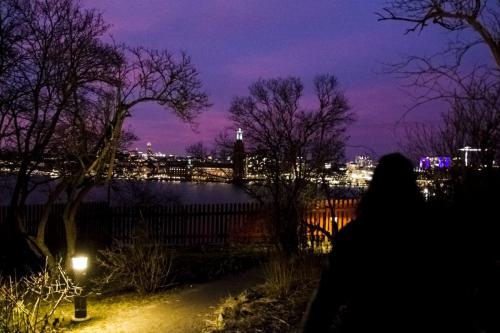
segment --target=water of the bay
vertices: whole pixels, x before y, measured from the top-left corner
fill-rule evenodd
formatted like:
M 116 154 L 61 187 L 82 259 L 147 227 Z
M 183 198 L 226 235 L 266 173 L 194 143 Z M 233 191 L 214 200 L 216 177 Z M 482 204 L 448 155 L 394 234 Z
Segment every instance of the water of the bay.
M 172 181 L 168 182 L 152 181 L 129 181 L 117 180 L 107 185 L 95 187 L 86 197 L 84 201 L 95 202 L 108 202 L 112 205 L 149 204 L 167 204 L 171 203 L 188 204 L 221 203 L 235 203 L 252 201 L 252 199 L 247 193 L 237 186 L 233 184 L 221 183 L 210 183 L 178 182 Z M 56 183 L 40 185 L 32 192 L 28 199 L 27 204 L 41 204 L 45 202 L 48 194 Z M 5 177 L 0 177 L 0 205 L 7 205 L 10 199 L 14 183 L 14 177 Z M 64 194 L 59 200 L 64 202 Z

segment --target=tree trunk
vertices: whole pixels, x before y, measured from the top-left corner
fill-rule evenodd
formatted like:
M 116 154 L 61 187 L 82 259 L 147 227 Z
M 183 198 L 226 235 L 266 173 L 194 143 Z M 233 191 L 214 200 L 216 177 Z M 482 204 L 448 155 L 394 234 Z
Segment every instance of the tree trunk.
M 45 258 L 47 258 L 47 263 L 50 270 L 54 272 L 57 268 L 57 264 L 55 258 L 46 244 L 45 239 L 46 231 L 53 205 L 62 192 L 66 188 L 66 183 L 63 179 L 56 187 L 54 191 L 50 193 L 46 202 L 41 216 L 38 222 L 37 230 L 37 234 L 35 238 L 30 237 L 30 240 L 34 242 Z
M 90 190 L 96 185 L 92 182 L 90 182 L 82 187 L 79 191 L 75 191 L 70 195 L 68 195 L 68 200 L 65 206 L 63 217 L 65 229 L 66 241 L 66 248 L 67 246 L 65 266 L 68 271 L 71 269 L 71 258 L 77 254 L 77 250 L 78 231 L 76 217 L 80 207 L 81 203 Z
M 67 271 L 71 271 L 71 258 L 75 256 L 76 252 L 77 232 L 76 218 L 76 213 L 80 204 L 76 205 L 69 201 L 68 197 L 68 202 L 65 207 L 63 215 L 63 219 L 64 223 L 66 240 L 66 255 L 65 266 Z
M 51 272 L 55 272 L 57 269 L 57 263 L 49 248 L 47 246 L 44 238 L 40 239 L 37 237 L 28 236 L 28 239 L 36 245 L 38 251 L 39 250 L 40 251 L 44 258 L 46 258 L 48 267 Z

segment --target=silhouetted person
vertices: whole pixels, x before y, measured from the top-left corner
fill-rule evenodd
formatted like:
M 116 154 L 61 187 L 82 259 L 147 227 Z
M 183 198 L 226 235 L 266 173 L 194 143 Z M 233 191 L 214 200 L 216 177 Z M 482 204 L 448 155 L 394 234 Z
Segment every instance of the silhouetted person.
M 470 331 L 471 326 L 466 288 L 458 290 L 454 288 L 457 269 L 457 261 L 452 258 L 455 245 L 450 243 L 450 253 L 443 251 L 441 230 L 434 231 L 434 226 L 447 217 L 438 211 L 425 208 L 424 201 L 416 184 L 416 179 L 411 162 L 399 153 L 383 156 L 376 168 L 370 186 L 358 205 L 356 219 L 340 230 L 334 241 L 328 267 L 323 272 L 319 287 L 306 315 L 304 332 L 448 332 Z M 457 323 L 456 318 L 460 318 L 461 322 Z

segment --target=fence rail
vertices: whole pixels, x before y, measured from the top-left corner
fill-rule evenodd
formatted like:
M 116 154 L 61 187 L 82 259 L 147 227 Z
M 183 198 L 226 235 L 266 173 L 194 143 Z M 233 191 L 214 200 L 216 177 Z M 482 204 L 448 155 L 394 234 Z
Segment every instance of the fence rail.
M 257 203 L 248 202 L 244 203 L 178 205 L 140 207 L 128 206 L 110 206 L 106 203 L 83 203 L 77 216 L 77 222 L 79 242 L 94 248 L 101 248 L 111 243 L 114 238 L 124 242 L 129 242 L 136 236 L 142 232 L 146 232 L 151 239 L 164 244 L 177 246 L 206 244 L 223 245 L 233 242 L 238 243 L 251 243 L 263 241 L 266 235 L 264 219 L 266 215 L 266 207 Z M 352 219 L 357 200 L 353 199 L 335 200 L 335 218 L 333 218 L 327 202 L 318 202 L 308 208 L 303 219 L 308 223 L 317 225 L 331 233 L 333 220 L 336 220 L 340 229 Z M 64 246 L 64 227 L 62 217 L 64 208 L 64 204 L 54 204 L 52 208 L 48 224 L 47 241 L 49 247 L 57 247 Z M 44 209 L 44 205 L 29 205 L 24 208 L 24 227 L 28 234 L 35 235 L 37 230 L 37 223 Z M 0 205 L 0 221 L 4 220 L 7 214 L 7 207 Z M 319 238 L 319 232 L 315 231 L 313 235 Z

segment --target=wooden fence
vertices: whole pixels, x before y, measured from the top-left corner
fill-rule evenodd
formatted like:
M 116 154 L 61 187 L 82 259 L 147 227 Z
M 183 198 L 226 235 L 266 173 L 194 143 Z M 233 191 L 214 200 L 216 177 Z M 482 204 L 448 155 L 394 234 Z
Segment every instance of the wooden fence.
M 331 233 L 332 231 L 332 221 L 334 220 L 338 225 L 339 230 L 354 218 L 354 211 L 358 203 L 358 199 L 354 199 L 338 199 L 333 202 L 334 206 L 335 215 L 334 219 L 332 217 L 332 213 L 328 201 L 319 201 L 309 206 L 306 212 L 306 221 L 311 224 L 320 226 Z
M 205 204 L 154 206 L 141 207 L 125 206 L 109 206 L 105 203 L 83 203 L 77 217 L 78 232 L 79 242 L 93 248 L 101 248 L 111 243 L 115 239 L 125 242 L 130 242 L 135 237 L 146 234 L 153 240 L 168 245 L 176 246 L 209 244 L 220 245 L 231 243 L 251 243 L 263 241 L 266 236 L 265 224 L 266 208 L 260 204 L 248 202 L 249 203 Z M 63 204 L 55 204 L 50 215 L 47 236 L 49 247 L 59 248 L 64 245 L 64 230 L 62 218 Z M 331 211 L 325 202 L 319 202 L 310 207 L 304 216 L 307 223 L 319 226 L 329 232 L 332 231 L 332 218 Z M 340 229 L 353 218 L 353 211 L 357 201 L 353 199 L 335 201 L 335 217 Z M 25 229 L 30 235 L 35 235 L 37 228 L 37 222 L 43 210 L 43 205 L 31 205 L 25 207 Z M 4 220 L 7 213 L 7 208 L 0 206 L 0 221 Z M 320 234 L 315 232 L 315 237 Z
M 230 204 L 203 204 L 139 207 L 112 207 L 112 220 L 110 233 L 115 239 L 128 240 L 145 229 L 152 239 L 161 243 L 171 245 L 225 244 L 229 242 L 231 234 L 259 219 L 263 209 L 258 203 L 232 203 Z

